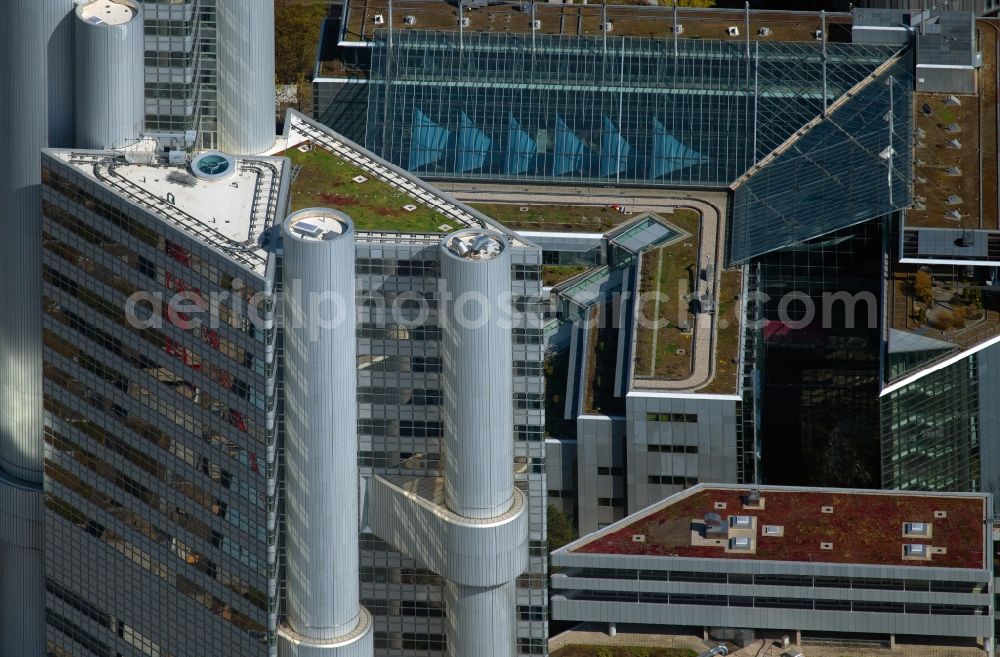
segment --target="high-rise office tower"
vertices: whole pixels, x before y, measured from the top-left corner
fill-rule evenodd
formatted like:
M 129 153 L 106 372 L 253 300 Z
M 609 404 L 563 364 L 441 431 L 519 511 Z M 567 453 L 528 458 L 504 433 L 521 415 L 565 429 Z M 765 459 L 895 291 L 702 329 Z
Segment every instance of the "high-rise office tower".
M 147 141 L 150 150 L 49 150 L 44 153 L 43 236 L 46 480 L 45 609 L 49 652 L 60 655 L 125 654 L 341 655 L 508 654 L 545 644 L 545 573 L 544 542 L 544 474 L 539 442 L 522 438 L 541 423 L 538 248 L 332 133 L 293 114 L 278 157 L 236 156 L 211 151 L 171 165 L 166 143 Z M 402 479 L 431 494 L 422 512 L 385 525 L 379 499 Z M 444 318 L 474 293 L 489 301 L 489 323 L 466 330 Z M 351 214 L 311 207 L 332 189 L 341 189 L 335 202 Z M 408 543 L 403 525 L 430 533 Z

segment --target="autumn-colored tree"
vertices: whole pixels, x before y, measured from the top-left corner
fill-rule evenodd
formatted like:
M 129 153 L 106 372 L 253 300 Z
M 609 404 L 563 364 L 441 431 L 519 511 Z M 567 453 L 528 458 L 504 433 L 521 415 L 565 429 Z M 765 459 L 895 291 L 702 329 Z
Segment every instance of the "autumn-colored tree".
M 305 78 L 311 81 L 315 55 L 324 19 L 327 15 L 329 3 L 325 0 L 275 0 L 275 59 L 276 79 L 279 84 L 296 84 Z
M 916 273 L 913 282 L 913 291 L 916 299 L 925 304 L 930 304 L 933 300 L 932 288 L 933 280 L 929 273 L 921 270 Z

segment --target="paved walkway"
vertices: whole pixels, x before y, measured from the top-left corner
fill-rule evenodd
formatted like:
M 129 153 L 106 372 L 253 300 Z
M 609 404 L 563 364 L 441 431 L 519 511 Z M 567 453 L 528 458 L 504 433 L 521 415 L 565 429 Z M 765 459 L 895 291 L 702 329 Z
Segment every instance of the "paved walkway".
M 709 259 L 712 263 L 713 279 L 705 281 L 696 275 L 697 286 L 695 292 L 698 297 L 704 294 L 717 301 L 725 254 L 725 216 L 728 198 L 725 192 L 679 192 L 675 190 L 620 188 L 584 188 L 535 185 L 478 184 L 451 182 L 437 185 L 460 201 L 478 203 L 551 204 L 593 205 L 598 206 L 623 205 L 631 212 L 665 212 L 669 221 L 669 213 L 677 209 L 685 208 L 697 211 L 701 216 L 698 262 L 695 269 L 700 270 Z M 694 364 L 690 375 L 683 380 L 635 379 L 634 372 L 630 388 L 660 391 L 688 391 L 706 386 L 714 377 L 716 357 L 715 350 L 715 323 L 718 318 L 717 313 L 700 313 L 696 318 L 692 343 L 692 359 Z

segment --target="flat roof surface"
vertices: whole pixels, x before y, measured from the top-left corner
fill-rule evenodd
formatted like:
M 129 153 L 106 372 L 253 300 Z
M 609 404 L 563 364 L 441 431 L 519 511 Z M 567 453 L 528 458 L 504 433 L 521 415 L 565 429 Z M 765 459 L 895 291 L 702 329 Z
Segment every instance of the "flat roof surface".
M 279 154 L 292 160 L 290 196 L 291 211 L 309 207 L 328 207 L 341 210 L 353 220 L 359 239 L 363 240 L 377 233 L 420 234 L 446 234 L 462 228 L 484 227 L 497 229 L 511 237 L 512 246 L 523 246 L 525 241 L 519 240 L 501 225 L 476 211 L 449 199 L 435 188 L 387 163 L 338 135 L 328 128 L 317 124 L 298 114 L 290 113 L 288 121 L 287 137 Z
M 120 3 L 115 0 L 96 0 L 88 4 L 82 5 L 78 8 L 80 19 L 95 25 L 120 25 L 130 22 L 136 15 L 136 11 L 127 4 Z
M 536 33 L 581 36 L 602 34 L 603 17 L 613 24 L 607 36 L 667 37 L 672 35 L 673 9 L 667 6 L 608 4 L 604 15 L 600 4 L 561 4 L 535 3 L 533 15 L 529 3 L 514 2 L 464 9 L 462 17 L 468 19 L 467 31 L 530 33 L 532 17 L 537 21 Z M 816 41 L 815 31 L 820 28 L 819 12 L 751 11 L 750 36 L 752 40 L 793 41 Z M 705 38 L 746 40 L 745 11 L 729 9 L 702 9 L 678 8 L 678 22 L 684 27 L 679 38 Z M 457 6 L 443 0 L 394 0 L 392 29 L 448 30 L 459 31 L 459 11 Z M 349 0 L 346 5 L 346 23 L 343 35 L 343 42 L 365 42 L 371 39 L 375 30 L 388 28 L 388 0 Z M 851 16 L 844 13 L 827 14 L 828 40 L 849 41 Z M 727 29 L 736 26 L 740 34 L 731 36 Z
M 762 508 L 746 508 L 743 499 L 749 488 L 700 485 L 668 498 L 567 548 L 569 552 L 578 553 L 706 558 L 980 569 L 984 567 L 984 542 L 986 498 L 980 495 L 948 495 L 924 493 L 777 488 L 761 487 Z M 730 534 L 751 536 L 754 551 L 727 550 L 728 535 L 722 534 L 722 545 L 703 539 L 697 530 L 708 513 L 718 513 Z M 903 544 L 923 544 L 929 546 L 930 559 L 904 559 Z M 922 522 L 930 526 L 928 537 L 903 537 L 904 523 Z M 743 532 L 729 528 L 731 516 L 751 516 L 754 529 Z M 779 526 L 781 535 L 766 535 L 765 526 Z
M 128 163 L 116 154 L 106 154 L 62 150 L 52 152 L 57 158 L 74 166 L 84 174 L 164 219 L 258 274 L 263 274 L 267 264 L 267 252 L 260 248 L 258 241 L 263 231 L 272 225 L 285 161 L 275 157 L 235 157 L 235 172 L 222 181 L 205 181 L 193 175 L 188 164 L 170 164 L 155 160 L 149 163 Z

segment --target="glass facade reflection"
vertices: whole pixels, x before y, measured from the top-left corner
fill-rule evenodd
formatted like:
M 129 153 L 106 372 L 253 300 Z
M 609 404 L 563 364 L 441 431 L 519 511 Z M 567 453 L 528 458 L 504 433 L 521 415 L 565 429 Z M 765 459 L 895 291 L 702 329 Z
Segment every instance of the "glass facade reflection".
M 275 503 L 274 350 L 269 337 L 238 317 L 233 305 L 267 289 L 264 280 L 141 210 L 64 165 L 49 159 L 43 172 L 42 246 L 45 433 L 46 616 L 48 648 L 51 654 L 150 655 L 178 657 L 191 654 L 269 655 L 278 596 L 267 594 L 276 576 L 275 535 L 266 528 Z M 224 304 L 213 327 L 187 325 L 182 314 L 165 313 L 155 327 L 141 328 L 125 314 L 126 301 L 135 291 L 169 296 L 181 291 L 205 309 L 210 295 L 229 290 L 237 277 L 246 284 Z M 258 308 L 267 320 L 271 304 Z
M 818 43 L 761 43 L 750 47 L 743 42 L 700 39 L 679 39 L 676 54 L 671 40 L 622 37 L 571 37 L 537 34 L 436 32 L 409 30 L 393 34 L 391 48 L 386 32 L 378 31 L 373 45 L 369 93 L 366 147 L 396 164 L 429 177 L 555 181 L 584 181 L 724 188 L 821 112 L 822 108 L 869 76 L 896 51 L 890 46 L 826 44 L 825 85 L 823 47 Z

